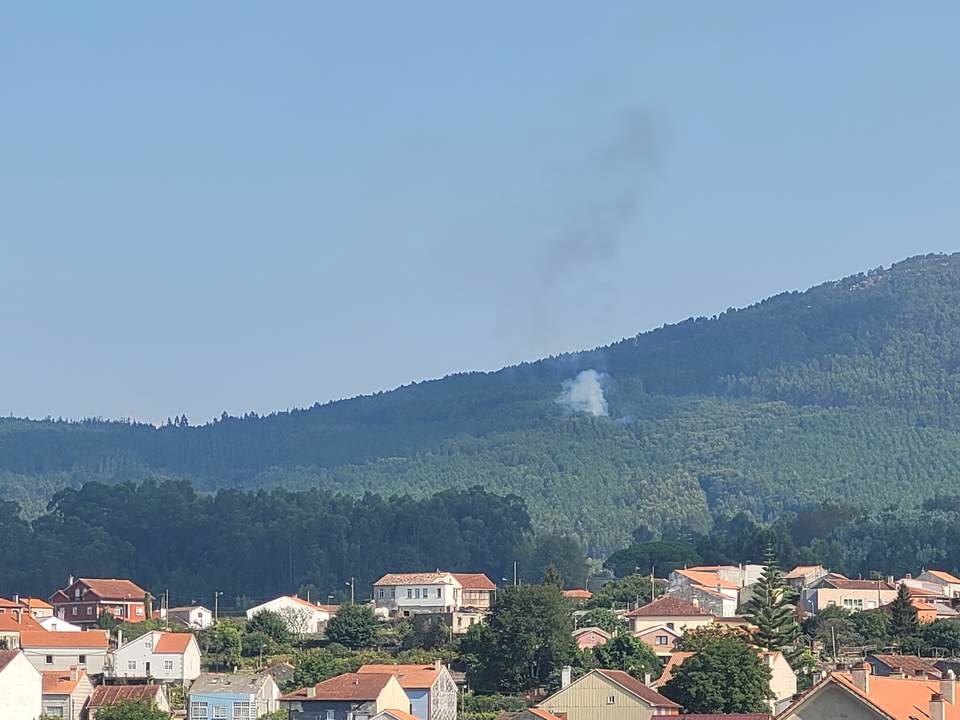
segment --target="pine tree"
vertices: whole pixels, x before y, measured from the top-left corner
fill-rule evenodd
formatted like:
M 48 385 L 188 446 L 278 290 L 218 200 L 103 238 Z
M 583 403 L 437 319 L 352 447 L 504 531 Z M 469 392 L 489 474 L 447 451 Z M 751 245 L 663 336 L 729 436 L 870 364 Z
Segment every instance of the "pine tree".
M 757 646 L 767 650 L 793 649 L 800 634 L 800 628 L 796 618 L 796 609 L 791 603 L 795 596 L 793 590 L 785 583 L 772 546 L 767 547 L 764 570 L 753 591 L 753 595 L 747 605 L 747 617 L 758 627 L 753 636 L 753 641 Z
M 889 628 L 891 635 L 900 639 L 916 635 L 919 626 L 917 609 L 912 605 L 910 590 L 905 584 L 901 584 L 896 597 L 891 606 L 891 620 Z
M 561 590 L 563 586 L 563 579 L 556 565 L 551 563 L 546 567 L 543 578 L 542 584 L 554 586 Z

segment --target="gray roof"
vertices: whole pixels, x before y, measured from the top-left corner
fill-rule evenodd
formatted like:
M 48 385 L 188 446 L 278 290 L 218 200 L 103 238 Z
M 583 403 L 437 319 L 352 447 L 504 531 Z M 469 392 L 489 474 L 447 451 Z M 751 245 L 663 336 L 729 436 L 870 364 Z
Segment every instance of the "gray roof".
M 273 680 L 272 676 L 266 673 L 257 674 L 253 673 L 202 673 L 193 684 L 190 689 L 190 694 L 233 694 L 244 693 L 257 694 L 266 682 Z

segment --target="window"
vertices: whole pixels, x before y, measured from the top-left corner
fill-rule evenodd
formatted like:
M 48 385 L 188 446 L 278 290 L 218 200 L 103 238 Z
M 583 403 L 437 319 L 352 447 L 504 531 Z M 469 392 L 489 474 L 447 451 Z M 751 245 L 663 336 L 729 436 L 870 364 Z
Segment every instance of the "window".
M 669 640 L 667 635 L 657 635 L 656 638 L 656 645 L 667 645 Z
M 44 709 L 44 715 L 48 717 L 55 718 L 63 718 L 63 706 L 45 706 Z
M 128 660 L 128 670 L 136 670 L 137 666 L 136 660 Z
M 381 588 L 382 589 L 378 589 L 377 593 L 377 597 L 382 600 L 385 596 L 385 590 Z
M 607 705 L 611 705 L 615 704 L 615 696 L 608 696 L 607 699 Z
M 82 665 L 85 665 L 87 661 L 86 655 L 79 655 L 78 658 L 78 663 Z
M 218 705 L 213 707 L 213 716 L 214 720 L 226 720 L 227 716 L 227 707 L 224 705 Z
M 674 623 L 670 622 L 668 622 L 667 624 L 666 622 L 666 627 L 672 630 L 675 629 Z
M 421 593 L 420 588 L 415 588 L 414 595 L 415 599 L 420 599 L 421 595 Z
M 149 640 L 146 640 L 144 645 L 145 649 L 150 650 L 152 650 L 153 645 L 152 644 L 152 640 L 148 639 Z
M 78 587 L 74 589 L 74 598 L 76 599 L 80 599 L 81 593 L 80 588 Z
M 141 605 L 136 608 L 136 613 L 139 617 L 144 615 L 144 609 Z
M 206 702 L 193 701 L 190 704 L 189 716 L 191 720 L 208 720 L 208 703 Z
M 255 720 L 255 709 L 252 703 L 248 702 L 233 702 L 233 720 Z
M 329 708 L 326 712 L 326 720 L 335 720 L 335 711 Z
M 438 587 L 436 590 L 436 596 L 438 599 L 442 597 L 442 589 Z
M 843 607 L 850 610 L 863 610 L 864 602 L 862 598 L 844 598 L 842 602 L 843 602 Z
M 74 616 L 78 615 L 78 609 L 75 605 L 72 609 L 72 615 L 74 615 Z
M 51 655 L 46 655 L 45 658 L 45 664 L 53 664 L 53 656 Z
M 165 660 L 164 663 L 164 670 L 168 670 L 171 671 L 174 669 L 174 665 L 173 660 Z
M 86 609 L 87 613 L 85 613 L 89 616 L 93 614 L 93 608 L 92 606 L 88 606 Z
M 413 597 L 413 589 L 411 588 L 407 588 L 407 599 L 412 599 Z

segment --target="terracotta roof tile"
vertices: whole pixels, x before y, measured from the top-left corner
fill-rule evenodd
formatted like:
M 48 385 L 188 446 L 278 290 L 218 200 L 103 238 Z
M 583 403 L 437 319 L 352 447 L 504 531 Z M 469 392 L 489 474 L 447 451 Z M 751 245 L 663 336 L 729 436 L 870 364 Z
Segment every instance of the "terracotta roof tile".
M 960 579 L 945 571 L 933 570 L 927 570 L 928 574 L 945 582 L 953 584 L 960 584 Z
M 625 617 L 685 617 L 708 616 L 709 613 L 687 601 L 674 596 L 666 595 L 627 613 Z
M 108 649 L 107 631 L 93 630 L 78 632 L 70 632 L 48 631 L 42 629 L 37 631 L 22 631 L 19 639 L 23 648 L 79 648 Z
M 824 579 L 826 583 L 828 583 L 839 589 L 862 590 L 896 590 L 896 588 L 883 580 L 854 580 L 832 576 Z
M 593 593 L 584 589 L 571 589 L 569 590 L 564 590 L 562 594 L 565 598 L 580 600 L 588 600 L 593 597 Z
M 426 573 L 388 573 L 375 582 L 373 586 L 387 585 L 406 585 L 411 584 L 415 585 L 419 584 L 423 585 L 430 584 L 444 584 L 447 578 L 452 577 L 451 573 L 443 572 L 431 572 Z
M 397 677 L 399 684 L 405 689 L 427 689 L 432 687 L 439 674 L 435 666 L 431 665 L 412 665 L 370 664 L 362 666 L 357 670 L 357 674 L 391 674 Z
M 302 688 L 286 695 L 282 696 L 283 700 L 362 700 L 366 701 L 375 700 L 394 676 L 387 673 L 378 674 L 350 673 L 345 673 L 314 685 L 315 695 L 308 698 L 306 688 Z
M 0 614 L 0 631 L 5 632 L 45 631 L 42 625 L 33 618 L 25 608 L 20 608 L 21 612 Z
M 68 695 L 74 692 L 81 679 L 85 674 L 85 670 L 79 670 L 75 679 L 71 679 L 71 672 L 68 670 L 64 671 L 46 671 L 42 673 L 42 693 L 45 695 Z
M 194 637 L 191 633 L 180 633 L 160 632 L 154 646 L 154 652 L 160 654 L 181 654 L 185 653 Z
M 867 700 L 880 710 L 896 720 L 909 720 L 913 718 L 926 717 L 931 696 L 940 692 L 940 682 L 936 680 L 927 680 L 873 676 L 869 677 L 869 693 L 864 693 L 858 688 L 848 674 L 834 672 L 826 680 L 836 682 L 855 694 Z M 960 706 L 944 702 L 945 720 L 960 720 Z
M 672 677 L 674 670 L 682 664 L 687 659 L 696 654 L 692 652 L 684 652 L 678 651 L 671 654 L 660 677 L 657 682 L 657 686 L 661 687 L 667 683 Z
M 528 712 L 542 720 L 562 720 L 558 716 L 544 709 L 536 707 L 532 707 L 527 709 L 527 713 Z
M 158 685 L 139 685 L 113 686 L 101 685 L 96 687 L 87 708 L 112 705 L 124 700 L 139 701 L 156 701 L 162 692 L 162 687 Z
M 395 709 L 387 709 L 382 712 L 387 714 L 396 720 L 421 720 L 413 715 L 407 712 L 401 710 Z
M 79 581 L 83 583 L 100 598 L 106 600 L 143 600 L 147 592 L 131 581 L 126 579 L 116 579 L 80 578 Z
M 464 589 L 477 590 L 495 590 L 496 586 L 484 573 L 451 573 L 455 577 Z
M 697 584 L 710 588 L 732 589 L 735 590 L 739 589 L 736 584 L 722 578 L 718 575 L 711 572 L 691 570 L 677 570 L 677 574 L 687 578 Z
M 902 670 L 906 676 L 916 676 L 917 672 L 921 672 L 934 679 L 939 679 L 942 674 L 936 667 L 920 658 L 916 656 L 906 655 L 875 654 L 870 656 L 893 671 Z

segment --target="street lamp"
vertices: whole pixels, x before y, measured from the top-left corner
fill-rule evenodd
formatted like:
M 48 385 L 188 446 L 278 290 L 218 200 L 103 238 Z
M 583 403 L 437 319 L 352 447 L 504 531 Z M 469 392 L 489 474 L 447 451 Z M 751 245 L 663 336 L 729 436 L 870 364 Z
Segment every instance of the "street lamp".
M 345 583 L 345 585 L 350 587 L 350 600 L 351 604 L 355 604 L 355 578 L 351 577 L 350 581 Z
M 218 621 L 218 615 L 219 597 L 223 596 L 223 591 L 215 591 L 214 596 L 215 601 L 214 604 L 215 605 L 214 612 L 214 623 L 216 624 Z

